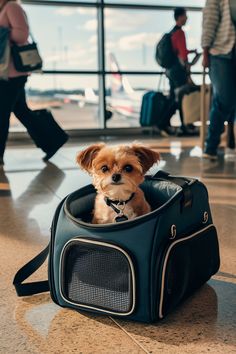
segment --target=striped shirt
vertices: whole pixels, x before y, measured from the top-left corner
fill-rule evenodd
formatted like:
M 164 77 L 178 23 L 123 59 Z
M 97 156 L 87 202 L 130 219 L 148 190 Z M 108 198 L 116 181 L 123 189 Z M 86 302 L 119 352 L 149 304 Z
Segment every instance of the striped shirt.
M 232 50 L 236 42 L 236 30 L 232 21 L 230 11 L 229 0 L 207 0 L 205 7 L 203 10 L 202 42 L 202 47 L 204 48 L 209 47 L 209 52 L 213 55 L 222 55 L 229 54 Z

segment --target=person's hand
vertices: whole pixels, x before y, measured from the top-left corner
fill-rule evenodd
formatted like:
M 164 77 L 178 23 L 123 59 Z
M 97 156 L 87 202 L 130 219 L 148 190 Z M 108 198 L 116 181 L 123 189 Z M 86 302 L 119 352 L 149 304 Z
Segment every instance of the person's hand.
M 191 77 L 189 76 L 188 75 L 187 82 L 188 84 L 193 85 L 194 85 L 194 83 Z
M 192 54 L 198 54 L 197 49 L 192 49 L 194 50 L 190 50 L 189 53 Z
M 203 55 L 203 59 L 202 64 L 204 68 L 210 67 L 209 66 L 209 52 L 206 50 L 204 50 Z

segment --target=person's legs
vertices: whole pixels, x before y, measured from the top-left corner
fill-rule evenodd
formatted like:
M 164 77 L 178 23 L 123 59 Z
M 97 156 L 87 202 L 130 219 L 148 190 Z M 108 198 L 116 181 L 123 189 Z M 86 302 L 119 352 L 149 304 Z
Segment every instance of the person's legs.
M 199 86 L 192 84 L 188 83 L 184 85 L 175 90 L 175 94 L 177 98 L 179 109 L 180 117 L 182 125 L 182 129 L 187 131 L 185 122 L 184 121 L 183 111 L 182 106 L 182 102 L 185 95 L 188 95 L 196 91 L 200 91 L 200 86 Z
M 17 99 L 14 106 L 13 111 L 15 115 L 19 120 L 26 128 L 27 130 L 29 126 L 30 127 L 32 116 L 32 111 L 28 106 L 26 101 L 25 88 L 25 84 L 27 80 L 26 78 L 25 80 L 18 95 Z
M 9 128 L 9 125 L 10 115 L 13 110 L 14 105 L 17 99 L 20 88 L 22 84 L 20 78 L 15 78 L 17 79 L 10 79 L 7 81 L 1 80 L 0 83 L 0 95 L 1 99 L 0 110 L 0 159 L 3 160 Z
M 227 147 L 230 149 L 235 149 L 235 136 L 234 132 L 235 116 L 235 112 L 236 111 L 232 112 L 230 118 L 228 122 L 227 135 Z
M 9 122 L 11 111 L 12 104 L 11 100 L 10 91 L 10 86 L 8 82 L 6 81 L 1 80 L 0 83 L 0 95 L 1 99 L 0 112 L 0 158 L 2 161 L 4 153 L 7 139 L 8 135 L 9 126 Z
M 188 78 L 186 70 L 180 63 L 181 62 L 177 62 L 173 67 L 167 70 L 167 77 L 169 78 L 170 84 L 170 93 L 173 98 L 176 102 L 176 108 L 179 110 L 179 114 L 181 123 L 181 133 L 185 126 L 184 125 L 184 120 L 182 108 L 182 98 L 180 94 L 179 96 L 179 91 L 178 89 L 186 85 L 187 85 Z
M 236 84 L 234 76 L 235 72 L 234 64 L 233 60 L 227 59 L 211 56 L 210 65 L 210 76 L 213 88 L 213 97 L 212 106 L 210 112 L 210 124 L 206 141 L 205 154 L 216 155 L 218 146 L 220 142 L 220 137 L 224 130 L 224 122 L 229 120 L 230 116 L 235 109 L 236 99 Z

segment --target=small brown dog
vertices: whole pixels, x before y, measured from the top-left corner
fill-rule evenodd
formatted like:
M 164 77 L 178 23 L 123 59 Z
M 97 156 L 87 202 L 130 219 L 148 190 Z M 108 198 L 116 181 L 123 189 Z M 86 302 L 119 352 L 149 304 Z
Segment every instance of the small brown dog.
M 148 213 L 151 209 L 145 198 L 143 191 L 138 187 L 144 180 L 145 173 L 149 170 L 152 165 L 160 160 L 160 154 L 146 147 L 137 144 L 133 144 L 129 146 L 109 146 L 103 143 L 93 145 L 82 151 L 78 154 L 77 159 L 78 164 L 90 174 L 93 178 L 93 184 L 97 190 L 97 194 L 94 207 L 92 223 L 99 224 L 111 223 L 131 219 Z

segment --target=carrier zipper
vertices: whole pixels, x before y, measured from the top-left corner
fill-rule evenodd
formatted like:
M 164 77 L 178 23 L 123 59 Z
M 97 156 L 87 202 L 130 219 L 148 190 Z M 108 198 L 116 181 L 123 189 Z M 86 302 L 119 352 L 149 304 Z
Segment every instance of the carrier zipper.
M 165 279 L 165 275 L 167 263 L 168 261 L 169 255 L 173 247 L 177 244 L 191 239 L 198 236 L 200 234 L 215 226 L 212 224 L 210 224 L 204 228 L 200 230 L 199 230 L 191 235 L 183 238 L 178 239 L 170 244 L 165 255 L 164 260 L 161 277 L 161 291 L 159 305 L 158 314 L 159 312 L 159 318 L 163 318 L 164 316 L 162 311 L 164 294 Z

